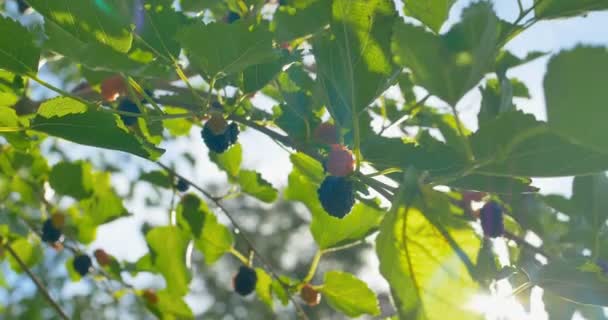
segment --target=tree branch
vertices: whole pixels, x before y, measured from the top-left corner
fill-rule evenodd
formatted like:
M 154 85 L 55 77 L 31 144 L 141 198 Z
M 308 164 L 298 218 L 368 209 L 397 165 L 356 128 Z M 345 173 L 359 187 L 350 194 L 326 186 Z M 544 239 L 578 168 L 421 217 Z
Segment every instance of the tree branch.
M 60 306 L 51 296 L 48 290 L 40 280 L 33 273 L 28 267 L 25 263 L 8 243 L 4 246 L 7 250 L 19 265 L 23 271 L 27 272 L 26 273 L 36 286 L 38 290 L 44 297 L 50 305 L 56 312 L 59 317 L 65 320 L 69 320 L 70 319 Z

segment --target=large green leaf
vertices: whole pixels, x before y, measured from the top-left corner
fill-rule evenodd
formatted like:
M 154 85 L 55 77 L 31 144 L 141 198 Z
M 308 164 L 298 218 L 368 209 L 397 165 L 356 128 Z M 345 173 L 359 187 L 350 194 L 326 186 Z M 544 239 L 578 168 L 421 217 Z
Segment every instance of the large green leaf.
M 65 162 L 61 162 L 52 167 L 49 177 L 49 182 L 52 188 L 57 192 L 61 194 L 71 196 L 77 199 L 82 199 L 91 196 L 93 191 L 93 177 L 91 173 L 92 167 L 90 163 L 80 161 L 75 163 Z
M 250 66 L 266 62 L 272 60 L 275 56 L 272 46 L 272 34 L 260 27 L 252 27 L 243 21 L 239 21 L 232 24 L 214 22 L 206 25 L 198 23 L 183 27 L 179 30 L 177 38 L 193 64 L 202 71 L 212 76 L 222 73 L 229 74 L 241 71 Z
M 380 307 L 376 296 L 372 290 L 368 288 L 367 284 L 351 274 L 337 271 L 330 271 L 324 274 L 324 283 L 320 290 L 330 305 L 335 309 L 350 317 L 356 317 L 367 314 L 376 316 L 380 314 Z
M 393 1 L 385 0 L 337 0 L 333 1 L 331 29 L 333 34 L 320 36 L 313 41 L 313 50 L 317 65 L 317 82 L 320 88 L 320 93 L 334 119 L 343 127 L 348 128 L 352 127 L 354 118 L 358 118 L 358 113 L 370 104 L 387 89 L 391 82 L 394 70 L 389 51 L 391 31 L 395 16 Z
M 579 0 L 575 1 L 567 0 L 535 0 L 536 5 L 535 12 L 536 17 L 542 19 L 551 19 L 583 15 L 590 11 L 608 10 L 608 2 L 604 0 Z
M 501 113 L 497 119 L 483 123 L 478 131 L 469 138 L 478 162 L 482 164 L 476 172 L 485 175 L 512 175 L 545 177 L 589 174 L 608 169 L 608 155 L 596 152 L 585 147 L 574 144 L 556 134 L 544 123 L 535 120 L 534 116 L 517 111 Z
M 206 264 L 213 264 L 228 251 L 229 251 L 234 241 L 233 235 L 227 227 L 219 223 L 216 216 L 212 213 L 204 202 L 194 195 L 190 194 L 184 197 L 177 210 L 177 216 L 180 226 L 191 232 L 196 248 L 202 252 L 205 258 Z
M 136 8 L 135 16 L 144 22 L 138 25 L 136 31 L 144 42 L 143 48 L 150 50 L 155 54 L 159 54 L 164 57 L 178 57 L 180 50 L 180 46 L 175 37 L 180 26 L 186 23 L 187 19 L 181 12 L 174 11 L 170 1 L 159 1 L 162 3 L 152 3 Z
M 438 33 L 444 22 L 448 17 L 451 6 L 454 4 L 455 0 L 441 0 L 437 1 L 415 0 L 404 0 L 404 12 L 406 15 L 414 17 L 422 22 L 434 31 Z
M 73 35 L 67 32 L 57 24 L 48 20 L 45 24 L 45 33 L 47 37 L 44 45 L 48 50 L 56 52 L 77 62 L 95 71 L 105 71 L 118 72 L 130 75 L 145 77 L 154 76 L 160 76 L 166 74 L 167 68 L 155 61 L 144 63 L 131 59 L 127 54 L 113 50 L 113 49 L 97 42 L 84 42 Z
M 472 5 L 463 11 L 461 22 L 453 26 L 448 33 L 438 36 L 426 31 L 422 27 L 418 27 L 402 22 L 396 23 L 392 43 L 392 49 L 395 60 L 399 65 L 410 68 L 415 77 L 416 83 L 423 86 L 433 94 L 453 105 L 468 91 L 478 83 L 486 73 L 492 71 L 498 51 L 498 45 L 504 32 L 509 25 L 498 19 L 489 2 L 481 2 Z
M 322 0 L 295 0 L 292 4 L 285 6 L 280 6 L 274 16 L 273 21 L 273 27 L 277 40 L 281 42 L 288 41 L 317 32 L 330 23 L 331 15 L 331 2 Z
M 454 216 L 454 208 L 443 195 L 430 190 L 414 202 L 406 200 L 404 195 L 397 196 L 390 213 L 383 221 L 376 243 L 376 249 L 380 262 L 380 270 L 391 286 L 391 291 L 397 307 L 398 318 L 427 320 L 440 319 L 480 319 L 466 305 L 478 289 L 469 272 L 480 248 L 480 241 L 470 226 L 462 220 Z M 465 255 L 468 262 L 463 260 Z
M 608 278 L 599 271 L 591 271 L 583 270 L 562 262 L 553 262 L 543 266 L 539 272 L 539 277 L 536 281 L 536 284 L 545 290 L 562 297 L 568 300 L 584 304 L 608 306 Z
M 608 140 L 603 137 L 604 133 L 602 129 L 608 118 L 608 92 L 604 84 L 608 82 L 608 50 L 604 48 L 579 47 L 572 50 L 563 52 L 554 57 L 550 60 L 544 82 L 545 93 L 549 125 L 553 128 L 555 132 L 567 139 L 572 139 L 575 143 L 587 146 L 608 154 Z
M 158 227 L 151 230 L 146 234 L 146 240 L 152 253 L 152 265 L 162 274 L 166 281 L 167 292 L 175 296 L 182 296 L 187 293 L 190 280 L 190 275 L 186 265 L 186 250 L 188 245 L 189 239 L 186 233 L 177 227 L 173 226 L 168 226 L 164 227 Z
M 0 69 L 5 69 L 20 74 L 37 74 L 40 51 L 34 44 L 34 39 L 33 35 L 29 33 L 27 29 L 15 21 L 7 17 L 0 16 Z
M 389 138 L 372 135 L 362 142 L 361 148 L 364 158 L 377 168 L 381 170 L 395 167 L 405 169 L 412 166 L 420 170 L 427 170 L 431 177 L 450 175 L 460 172 L 466 167 L 467 161 L 460 151 L 455 149 L 436 140 L 425 134 L 417 143 L 405 143 L 401 138 Z
M 156 158 L 164 152 L 130 134 L 118 116 L 107 112 L 95 110 L 76 100 L 64 97 L 45 101 L 40 107 L 36 116 L 31 123 L 30 129 L 39 131 L 77 143 L 102 148 L 124 151 L 146 158 Z
M 38 12 L 44 16 L 47 21 L 51 21 L 57 24 L 63 30 L 85 43 L 94 42 L 100 43 L 113 49 L 120 52 L 127 52 L 131 48 L 132 38 L 132 34 L 130 30 L 130 21 L 131 17 L 129 14 L 133 5 L 133 1 L 115 0 L 106 0 L 102 1 L 92 0 L 73 1 L 69 0 L 28 0 L 27 2 Z
M 302 154 L 293 154 L 291 158 L 294 168 L 288 178 L 289 182 L 285 194 L 286 199 L 294 201 L 299 201 L 305 204 L 312 214 L 312 219 L 310 227 L 312 235 L 321 249 L 325 249 L 363 239 L 366 236 L 377 229 L 384 215 L 383 211 L 361 202 L 356 204 L 348 215 L 341 219 L 330 216 L 323 208 L 318 200 L 317 191 L 320 181 L 316 181 L 314 177 L 323 176 L 323 170 L 321 166 L 317 161 L 315 166 L 313 160 Z

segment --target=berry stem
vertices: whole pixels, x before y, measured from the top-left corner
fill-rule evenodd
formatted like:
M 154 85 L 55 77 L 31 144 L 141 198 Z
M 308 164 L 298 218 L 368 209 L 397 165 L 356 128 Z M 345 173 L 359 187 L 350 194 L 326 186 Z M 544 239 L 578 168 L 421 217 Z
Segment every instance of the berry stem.
M 48 290 L 41 281 L 28 267 L 25 263 L 8 243 L 6 243 L 5 248 L 19 265 L 23 271 L 27 272 L 26 273 L 36 286 L 38 290 L 44 297 L 51 306 L 56 312 L 61 319 L 68 320 L 70 319 L 57 302 L 53 299 Z
M 323 254 L 323 250 L 318 250 L 315 255 L 313 259 L 310 267 L 308 272 L 306 276 L 302 281 L 304 283 L 309 283 L 313 278 L 315 274 L 319 264 L 321 258 Z
M 230 247 L 229 252 L 230 253 L 243 263 L 245 265 L 249 265 L 249 259 L 248 259 L 236 249 L 234 247 Z

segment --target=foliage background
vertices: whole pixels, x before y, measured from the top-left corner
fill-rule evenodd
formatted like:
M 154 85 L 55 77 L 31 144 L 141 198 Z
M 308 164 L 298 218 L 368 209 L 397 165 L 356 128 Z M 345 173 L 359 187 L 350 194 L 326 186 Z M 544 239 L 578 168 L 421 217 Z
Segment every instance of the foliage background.
M 303 276 L 314 253 L 313 241 L 305 224 L 309 216 L 301 205 L 278 204 L 272 207 L 259 207 L 259 203 L 245 200 L 236 200 L 233 206 L 255 235 L 264 236 L 265 241 L 259 241 L 259 250 L 270 253 L 274 264 L 291 273 Z M 90 250 L 101 246 L 121 260 L 134 261 L 147 250 L 144 239 L 137 231 L 143 222 L 158 225 L 167 223 L 166 207 L 171 201 L 170 193 L 164 192 L 160 202 L 150 206 L 144 205 L 149 198 L 153 203 L 157 194 L 148 185 L 138 185 L 125 205 L 134 216 L 120 219 L 98 228 L 96 241 L 90 245 Z M 186 299 L 196 312 L 204 313 L 205 318 L 228 318 L 227 313 L 238 319 L 265 318 L 271 316 L 267 308 L 254 299 L 242 300 L 229 292 L 231 275 L 223 270 L 236 270 L 236 260 L 225 258 L 212 268 L 205 267 L 200 256 L 194 255 L 196 272 L 193 293 Z M 608 40 L 602 30 L 608 29 L 606 13 L 592 13 L 586 17 L 540 23 L 522 34 L 506 47 L 520 56 L 534 50 L 555 52 L 559 49 L 570 48 L 579 43 L 608 45 Z M 128 298 L 118 304 L 89 280 L 74 284 L 66 283 L 67 276 L 62 263 L 69 255 L 45 249 L 44 261 L 34 269 L 71 310 L 88 309 L 91 315 L 99 315 L 92 306 L 105 310 L 108 318 L 128 312 L 136 318 L 142 314 L 143 306 Z M 43 149 L 52 164 L 64 158 L 76 160 L 86 158 L 93 162 L 96 168 L 112 167 L 120 162 L 121 172 L 112 175 L 113 184 L 123 196 L 131 192 L 131 182 L 137 178 L 139 169 L 151 170 L 153 166 L 148 163 L 120 153 L 109 151 L 100 152 L 63 141 L 51 141 L 44 144 Z M 215 186 L 213 190 L 225 190 L 227 180 L 225 174 L 205 158 L 207 153 L 200 141 L 198 130 L 192 130 L 190 135 L 163 145 L 167 150 L 164 160 L 175 163 L 177 171 L 193 177 L 198 181 Z M 288 155 L 263 135 L 248 131 L 240 138 L 244 149 L 244 167 L 254 168 L 274 185 L 280 188 L 286 185 L 286 176 L 291 170 Z M 53 317 L 42 299 L 38 296 L 32 298 L 33 288 L 22 276 L 14 274 L 5 262 L 3 269 L 7 289 L 3 292 L 6 315 L 9 319 L 15 318 L 32 319 L 31 313 Z M 378 266 L 370 265 L 371 245 L 366 245 L 363 250 L 345 251 L 323 262 L 321 271 L 337 269 L 358 273 L 370 286 L 378 291 L 387 290 L 381 277 L 374 273 Z M 529 87 L 532 98 L 520 104 L 526 112 L 532 112 L 540 119 L 546 119 L 542 89 L 542 81 L 548 56 L 513 70 L 509 75 L 523 80 Z M 476 110 L 480 97 L 476 91 L 462 100 L 458 106 L 469 129 L 476 130 Z M 536 179 L 533 185 L 540 186 L 543 193 L 559 193 L 570 197 L 570 179 Z M 53 76 L 54 71 L 63 69 L 62 60 L 42 66 L 41 76 L 54 85 L 70 87 L 74 85 L 67 72 L 64 78 Z M 515 4 L 497 0 L 495 4 L 497 14 L 510 21 L 517 14 Z M 324 304 L 321 308 L 307 310 L 313 318 L 340 317 Z M 153 286 L 162 287 L 158 278 L 143 274 L 133 281 L 142 287 Z M 456 21 L 469 1 L 459 1 L 452 10 L 446 28 Z M 32 83 L 32 93 L 40 98 L 50 97 L 53 93 Z M 194 167 L 180 156 L 184 151 L 190 153 L 196 160 Z M 6 1 L 7 13 L 17 17 L 12 1 Z M 266 99 L 258 98 L 257 105 L 263 108 L 272 107 Z M 289 317 L 293 311 L 279 309 L 278 317 Z M 117 234 L 128 235 L 128 241 L 114 236 Z M 26 15 L 25 21 L 31 23 L 37 19 Z M 589 318 L 601 317 L 595 310 Z M 272 246 L 288 242 L 287 246 Z M 39 309 L 48 309 L 41 313 L 35 312 Z M 85 312 L 81 318 L 88 318 Z

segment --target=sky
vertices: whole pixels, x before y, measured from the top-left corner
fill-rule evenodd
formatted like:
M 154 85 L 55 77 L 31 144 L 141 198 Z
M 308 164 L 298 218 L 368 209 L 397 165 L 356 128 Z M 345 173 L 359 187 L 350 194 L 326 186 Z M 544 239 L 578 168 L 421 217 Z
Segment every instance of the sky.
M 553 53 L 582 44 L 608 46 L 608 12 L 588 14 L 588 16 L 538 23 L 508 43 L 507 48 L 517 55 L 522 56 L 531 51 L 540 51 Z M 121 219 L 100 227 L 97 234 L 97 239 L 90 247 L 91 251 L 100 247 L 121 259 L 135 261 L 148 250 L 143 240 L 139 235 L 139 225 L 144 221 L 151 221 L 160 224 L 167 224 L 167 213 L 142 207 L 139 199 L 126 205 L 134 216 Z M 246 130 L 240 137 L 244 152 L 243 157 L 243 167 L 257 170 L 274 185 L 280 188 L 287 185 L 287 177 L 291 169 L 287 152 L 264 135 L 252 130 Z M 226 185 L 227 180 L 225 174 L 219 171 L 215 165 L 205 160 L 199 161 L 194 169 L 176 156 L 186 150 L 198 159 L 207 159 L 207 151 L 200 137 L 199 131 L 193 128 L 189 137 L 180 138 L 175 142 L 161 145 L 168 150 L 160 159 L 164 163 L 176 162 L 178 172 L 189 177 L 198 184 L 218 183 Z M 519 78 L 530 88 L 532 99 L 517 99 L 516 104 L 523 111 L 534 114 L 539 120 L 546 120 L 542 84 L 549 55 L 524 65 L 510 70 L 507 76 Z M 475 89 L 463 99 L 457 107 L 467 127 L 477 129 L 476 114 L 479 108 L 480 96 Z M 534 185 L 541 188 L 541 193 L 557 193 L 570 196 L 571 178 L 553 178 L 549 179 L 534 179 Z M 513 22 L 518 12 L 516 0 L 494 0 L 494 4 L 499 17 Z M 103 151 L 110 160 L 127 165 L 140 166 L 150 169 L 156 169 L 152 163 L 116 152 Z M 361 276 L 374 288 L 384 288 L 386 284 L 377 272 L 377 265 L 375 261 Z M 473 1 L 461 0 L 451 10 L 450 17 L 443 30 L 458 20 L 461 10 Z M 89 157 L 96 151 L 88 147 L 74 147 L 70 155 L 74 159 Z M 126 192 L 127 178 L 134 179 L 138 174 L 134 172 L 128 177 L 114 176 L 113 181 L 119 192 Z M 266 100 L 257 98 L 254 102 L 265 108 L 269 107 Z M 302 244 L 314 246 L 312 239 L 309 235 Z M 151 192 L 149 187 L 139 186 L 141 193 Z M 524 7 L 530 6 L 533 0 L 523 0 Z M 534 319 L 542 319 L 540 312 Z M 125 235 L 129 241 L 124 238 L 116 235 Z M 78 290 L 76 285 L 70 290 Z M 168 202 L 169 198 L 163 200 Z

